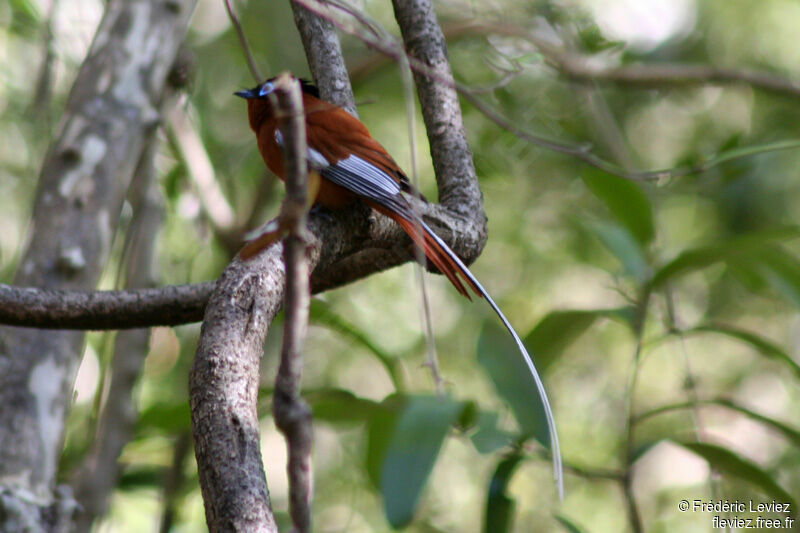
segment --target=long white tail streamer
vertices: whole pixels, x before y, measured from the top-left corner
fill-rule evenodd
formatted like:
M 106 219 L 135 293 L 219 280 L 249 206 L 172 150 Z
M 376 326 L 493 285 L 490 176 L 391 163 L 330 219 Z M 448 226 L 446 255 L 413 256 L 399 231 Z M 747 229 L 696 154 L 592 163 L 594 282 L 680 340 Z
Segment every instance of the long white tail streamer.
M 431 228 L 427 226 L 424 222 L 420 221 L 422 227 L 441 247 L 461 270 L 461 271 L 478 290 L 498 316 L 503 324 L 514 340 L 533 378 L 537 388 L 538 394 L 544 409 L 550 440 L 554 477 L 559 497 L 563 501 L 564 494 L 562 461 L 554 417 L 543 383 L 532 359 L 518 335 L 505 316 L 491 297 L 470 271 L 458 257 Z

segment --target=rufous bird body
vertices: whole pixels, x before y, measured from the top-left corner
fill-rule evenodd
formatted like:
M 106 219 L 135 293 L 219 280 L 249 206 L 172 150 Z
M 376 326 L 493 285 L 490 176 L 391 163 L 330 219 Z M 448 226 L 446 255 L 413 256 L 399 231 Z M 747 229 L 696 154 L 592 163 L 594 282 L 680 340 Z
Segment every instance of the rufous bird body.
M 307 136 L 307 158 L 310 170 L 317 172 L 321 177 L 315 200 L 319 204 L 331 208 L 341 208 L 355 201 L 361 201 L 397 222 L 416 245 L 422 249 L 426 257 L 455 287 L 461 294 L 469 298 L 467 287 L 479 296 L 485 298 L 514 339 L 535 381 L 547 419 L 556 479 L 560 496 L 563 491 L 559 446 L 551 410 L 542 382 L 528 353 L 516 332 L 490 296 L 460 259 L 412 209 L 404 194 L 416 193 L 404 172 L 361 122 L 338 106 L 321 100 L 317 88 L 306 80 L 300 80 L 302 90 Z M 269 95 L 274 91 L 273 78 L 252 89 L 234 93 L 247 99 L 250 126 L 256 134 L 259 150 L 268 168 L 281 179 L 285 179 L 283 141 Z M 240 255 L 245 259 L 257 253 L 274 239 L 261 240 L 257 237 L 245 246 Z

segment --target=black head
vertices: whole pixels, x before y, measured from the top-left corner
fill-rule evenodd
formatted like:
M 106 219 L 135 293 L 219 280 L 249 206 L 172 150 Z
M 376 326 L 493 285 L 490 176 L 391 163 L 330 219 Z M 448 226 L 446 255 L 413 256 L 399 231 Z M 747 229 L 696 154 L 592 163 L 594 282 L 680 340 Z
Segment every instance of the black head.
M 317 98 L 320 98 L 320 94 L 318 88 L 313 82 L 303 78 L 298 78 L 301 85 L 301 88 L 304 93 L 309 94 Z
M 234 93 L 236 95 L 246 99 L 265 99 L 273 92 L 275 88 L 273 83 L 277 78 L 274 77 L 269 79 L 262 84 L 258 85 L 252 89 L 238 91 Z M 320 97 L 319 90 L 311 81 L 302 78 L 298 78 L 303 92 L 318 98 Z

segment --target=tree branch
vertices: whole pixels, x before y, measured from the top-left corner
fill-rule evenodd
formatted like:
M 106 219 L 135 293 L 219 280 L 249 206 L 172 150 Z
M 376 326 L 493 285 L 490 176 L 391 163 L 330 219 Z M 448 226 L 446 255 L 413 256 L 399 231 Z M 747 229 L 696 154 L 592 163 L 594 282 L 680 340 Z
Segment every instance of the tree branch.
M 237 16 L 235 14 L 231 5 L 230 0 L 224 0 L 224 4 L 230 20 L 235 30 L 247 62 L 250 72 L 256 83 L 261 83 L 264 81 L 259 72 L 249 48 L 245 35 Z
M 578 82 L 609 83 L 632 86 L 651 87 L 677 86 L 718 83 L 723 84 L 746 84 L 755 88 L 791 97 L 800 97 L 800 81 L 765 70 L 725 67 L 702 64 L 672 63 L 648 64 L 641 63 L 618 65 L 605 57 L 588 55 L 558 45 L 530 28 L 504 22 L 453 21 L 445 24 L 445 32 L 450 39 L 465 36 L 483 36 L 490 34 L 521 38 L 530 42 L 544 55 L 548 63 L 559 71 L 566 77 Z M 359 65 L 359 73 L 375 68 L 382 63 L 376 58 L 369 58 Z
M 233 208 L 228 201 L 219 184 L 211 159 L 195 126 L 192 122 L 186 109 L 175 107 L 168 112 L 165 124 L 165 130 L 178 158 L 185 168 L 191 183 L 196 187 L 197 195 L 211 223 L 220 234 L 233 234 L 237 225 L 236 215 Z
M 283 290 L 285 275 L 278 247 L 273 246 L 250 261 L 244 262 L 234 259 L 219 278 L 206 310 L 198 346 L 189 379 L 189 392 L 195 453 L 209 532 L 232 531 L 277 532 L 270 505 L 259 445 L 259 423 L 256 407 L 259 383 L 259 363 L 268 326 L 278 311 Z
M 796 98 L 800 96 L 800 81 L 777 75 L 766 71 L 743 68 L 733 68 L 710 65 L 678 63 L 646 64 L 641 63 L 616 66 L 597 58 L 556 47 L 542 39 L 531 37 L 530 39 L 545 56 L 550 64 L 566 77 L 574 81 L 585 83 L 610 83 L 626 86 L 648 88 L 662 88 L 670 86 L 682 86 L 708 84 L 744 84 L 773 93 Z
M 133 390 L 148 352 L 150 335 L 150 329 L 136 329 L 122 332 L 114 339 L 114 352 L 109 370 L 110 382 L 90 450 L 83 460 L 72 481 L 73 490 L 82 510 L 76 521 L 76 531 L 89 532 L 93 522 L 107 512 L 109 501 L 119 478 L 120 468 L 118 464 L 119 455 L 132 436 L 134 426 L 138 417 Z M 152 285 L 155 279 L 154 266 L 155 237 L 163 219 L 163 203 L 156 181 L 155 157 L 158 145 L 157 139 L 153 137 L 149 141 L 142 155 L 128 195 L 134 210 L 133 218 L 126 239 L 126 251 L 125 282 L 128 287 L 144 287 Z M 165 102 L 164 107 L 173 104 Z
M 87 330 L 125 329 L 158 326 L 174 326 L 202 320 L 207 303 L 215 287 L 215 280 L 201 283 L 154 288 L 102 291 L 88 290 L 61 290 L 12 286 L 0 283 L 0 324 L 42 329 Z M 405 233 L 388 218 L 370 212 L 365 208 L 328 213 L 325 217 L 311 216 L 309 222 L 310 228 L 317 241 L 327 244 L 320 252 L 320 264 L 312 273 L 312 293 L 317 293 L 347 284 L 376 272 L 407 261 L 409 257 Z M 429 224 L 438 224 L 433 205 L 415 202 Z M 357 253 L 365 248 L 381 254 L 382 260 L 377 263 L 366 260 Z M 352 258 L 352 272 L 337 268 L 338 262 L 345 257 Z
M 340 42 L 331 22 L 306 8 L 302 2 L 290 0 L 295 22 L 301 37 L 311 73 L 320 89 L 320 93 L 323 99 L 345 109 L 355 117 L 357 114 L 350 81 L 342 53 Z
M 258 444 L 259 425 L 256 410 L 259 362 L 267 329 L 282 304 L 285 285 L 285 270 L 279 246 L 275 244 L 245 263 L 236 258 L 226 269 L 218 281 L 206 309 L 200 340 L 190 375 L 190 402 L 196 455 L 209 530 L 275 531 Z M 311 232 L 315 237 L 311 240 L 309 268 L 319 267 L 322 271 L 336 259 L 361 247 L 372 239 L 387 243 L 387 235 L 399 228 L 388 220 L 369 224 L 360 210 L 346 210 L 332 214 L 330 219 L 314 217 L 309 222 Z
M 508 24 L 478 23 L 469 22 L 464 24 L 455 23 L 449 26 L 449 35 L 458 36 L 483 32 L 523 38 L 534 44 L 555 68 L 564 71 L 566 76 L 570 77 L 570 68 L 577 82 L 622 82 L 626 77 L 631 85 L 649 86 L 659 84 L 659 77 L 667 71 L 676 77 L 664 81 L 664 85 L 684 85 L 706 83 L 749 83 L 754 87 L 790 96 L 800 96 L 800 82 L 762 71 L 695 65 L 668 64 L 651 66 L 647 65 L 633 65 L 630 73 L 622 72 L 629 67 L 610 67 L 596 71 L 597 79 L 587 77 L 591 71 L 600 67 L 588 66 L 594 58 L 563 50 L 525 28 Z M 477 96 L 480 91 L 456 82 L 455 87 L 459 94 L 495 124 L 519 138 L 540 147 L 577 158 L 587 164 L 612 174 L 634 181 L 655 181 L 701 173 L 723 162 L 773 151 L 798 148 L 798 143 L 791 141 L 779 142 L 746 150 L 737 150 L 733 153 L 714 156 L 697 165 L 655 170 L 629 171 L 594 154 L 590 143 L 568 144 L 534 134 L 519 127 L 512 121 L 496 111 Z M 348 26 L 337 22 L 338 27 L 354 35 L 390 58 L 395 58 L 398 52 L 389 44 Z M 295 0 L 309 4 L 309 8 L 333 19 L 333 15 L 316 0 Z M 410 64 L 413 69 L 442 83 L 447 82 L 418 63 L 412 60 Z M 362 76 L 365 71 L 379 66 L 382 62 L 371 58 L 356 67 L 357 74 Z
M 10 286 L 0 283 L 0 323 L 8 325 L 43 329 L 84 330 L 125 329 L 156 326 L 171 326 L 200 321 L 215 281 L 195 284 L 139 289 L 100 291 L 60 290 Z
M 302 99 L 299 83 L 287 74 L 283 74 L 275 83 L 279 116 L 286 117 L 281 122 L 281 133 L 287 141 L 285 153 L 286 167 L 286 194 L 280 214 L 289 232 L 283 243 L 283 256 L 286 269 L 285 310 L 281 360 L 276 378 L 272 409 L 276 425 L 284 435 L 287 443 L 290 514 L 296 533 L 311 532 L 310 485 L 310 460 L 312 441 L 311 411 L 300 395 L 302 368 L 302 347 L 307 331 L 310 294 L 308 262 L 306 256 L 308 233 L 306 228 L 307 194 L 306 128 Z
M 459 101 L 447 55 L 446 41 L 437 20 L 431 0 L 393 0 L 395 15 L 409 56 L 425 67 L 433 76 L 426 75 L 418 69 L 414 70 L 414 80 L 417 86 L 423 116 L 430 145 L 431 154 L 438 185 L 440 202 L 452 213 L 471 221 L 475 228 L 471 237 L 474 257 L 479 254 L 486 240 L 486 220 L 482 205 L 482 198 L 472 160 L 472 154 L 467 143 Z
M 109 251 L 127 187 L 148 137 L 152 135 L 160 118 L 158 107 L 168 73 L 183 39 L 195 0 L 113 0 L 109 2 L 87 56 L 71 90 L 59 134 L 50 147 L 40 175 L 28 245 L 22 257 L 14 284 L 59 289 L 87 289 L 95 287 Z M 71 506 L 64 490 L 53 491 L 61 449 L 64 419 L 71 402 L 72 384 L 84 343 L 83 335 L 76 332 L 51 332 L 5 328 L 0 333 L 0 480 L 0 512 L 5 530 L 58 531 L 71 527 Z
M 172 463 L 166 472 L 162 491 L 163 511 L 159 527 L 159 533 L 168 533 L 172 530 L 172 526 L 176 516 L 179 512 L 179 505 L 181 501 L 181 494 L 183 486 L 186 480 L 186 476 L 184 472 L 185 462 L 188 455 L 191 450 L 192 439 L 188 431 L 183 431 L 177 437 L 173 447 L 173 454 Z

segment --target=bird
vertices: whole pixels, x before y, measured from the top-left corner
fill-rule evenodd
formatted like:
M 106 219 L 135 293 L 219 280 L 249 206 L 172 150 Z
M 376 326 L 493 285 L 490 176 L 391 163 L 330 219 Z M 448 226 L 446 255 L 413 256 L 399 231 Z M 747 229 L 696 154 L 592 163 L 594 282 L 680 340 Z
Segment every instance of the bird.
M 314 180 L 313 202 L 331 209 L 338 209 L 359 201 L 398 223 L 414 244 L 422 250 L 425 256 L 451 283 L 460 294 L 471 300 L 469 290 L 487 301 L 513 339 L 534 380 L 547 421 L 555 480 L 559 495 L 563 499 L 563 477 L 560 452 L 554 418 L 544 386 L 531 357 L 516 331 L 495 302 L 463 262 L 411 207 L 406 195 L 420 196 L 404 172 L 380 143 L 373 138 L 364 124 L 342 108 L 321 99 L 318 88 L 307 79 L 295 78 L 301 86 L 307 137 L 307 158 L 310 174 L 322 178 Z M 274 107 L 276 100 L 271 98 L 276 88 L 276 76 L 250 89 L 237 91 L 235 95 L 246 99 L 250 127 L 255 133 L 259 151 L 267 167 L 280 179 L 285 180 L 283 147 L 284 143 Z M 274 228 L 249 241 L 239 254 L 246 261 L 277 239 Z

